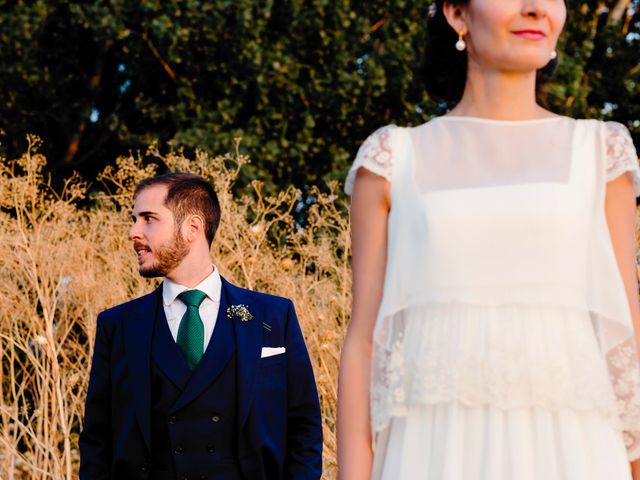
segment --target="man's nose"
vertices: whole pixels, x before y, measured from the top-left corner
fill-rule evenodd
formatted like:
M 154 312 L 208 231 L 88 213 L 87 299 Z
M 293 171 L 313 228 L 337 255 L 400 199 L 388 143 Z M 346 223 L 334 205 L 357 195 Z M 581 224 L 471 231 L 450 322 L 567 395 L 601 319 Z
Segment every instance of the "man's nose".
M 133 241 L 140 240 L 144 237 L 143 236 L 140 229 L 137 220 L 131 227 L 129 231 L 129 240 Z

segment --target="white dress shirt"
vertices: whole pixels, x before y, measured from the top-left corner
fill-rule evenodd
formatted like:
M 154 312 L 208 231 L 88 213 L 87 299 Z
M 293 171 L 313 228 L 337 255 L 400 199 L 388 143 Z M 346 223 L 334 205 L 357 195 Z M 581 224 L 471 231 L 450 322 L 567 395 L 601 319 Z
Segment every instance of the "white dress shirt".
M 204 351 L 206 351 L 214 329 L 220 305 L 221 285 L 221 279 L 217 269 L 214 265 L 212 273 L 194 288 L 203 292 L 207 295 L 199 307 L 199 313 L 204 325 Z M 181 320 L 187 308 L 185 304 L 177 297 L 180 293 L 190 289 L 165 278 L 163 282 L 163 301 L 165 313 L 170 330 L 174 340 L 176 340 Z

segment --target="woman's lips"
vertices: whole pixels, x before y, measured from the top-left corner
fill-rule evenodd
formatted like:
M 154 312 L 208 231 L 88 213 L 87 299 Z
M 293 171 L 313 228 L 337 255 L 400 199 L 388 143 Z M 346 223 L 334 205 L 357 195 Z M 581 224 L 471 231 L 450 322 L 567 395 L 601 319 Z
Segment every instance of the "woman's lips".
M 519 30 L 517 31 L 513 31 L 512 33 L 522 38 L 529 40 L 533 40 L 535 41 L 544 39 L 547 35 L 543 32 L 538 30 Z

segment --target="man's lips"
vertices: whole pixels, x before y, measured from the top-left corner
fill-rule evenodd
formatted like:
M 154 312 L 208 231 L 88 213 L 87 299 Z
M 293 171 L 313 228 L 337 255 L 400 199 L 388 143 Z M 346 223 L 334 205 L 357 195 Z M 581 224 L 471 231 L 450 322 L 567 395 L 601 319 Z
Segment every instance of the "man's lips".
M 517 30 L 511 32 L 521 38 L 529 40 L 540 40 L 545 39 L 546 35 L 543 31 L 539 30 Z
M 138 244 L 134 244 L 134 249 L 137 255 L 138 262 L 141 263 L 146 255 L 152 251 L 146 245 Z

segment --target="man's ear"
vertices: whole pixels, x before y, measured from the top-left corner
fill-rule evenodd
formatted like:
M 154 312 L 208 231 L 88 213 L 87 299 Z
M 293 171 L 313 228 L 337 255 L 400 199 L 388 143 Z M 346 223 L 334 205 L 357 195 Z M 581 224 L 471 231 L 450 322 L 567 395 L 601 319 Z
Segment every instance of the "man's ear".
M 183 224 L 183 235 L 185 239 L 189 242 L 194 242 L 198 238 L 205 235 L 205 224 L 204 220 L 202 216 L 197 214 L 188 215 Z
M 462 33 L 463 36 L 468 32 L 467 23 L 467 12 L 466 5 L 459 5 L 446 1 L 443 6 L 443 13 L 448 23 L 456 33 Z

